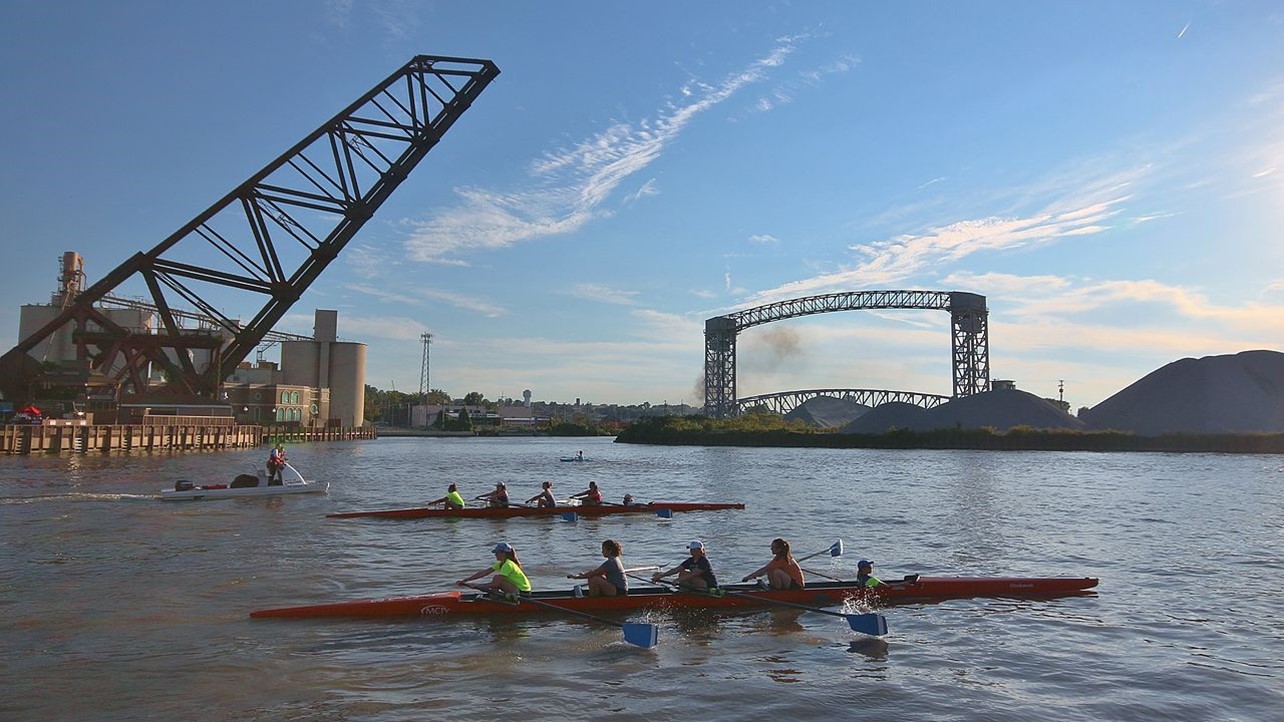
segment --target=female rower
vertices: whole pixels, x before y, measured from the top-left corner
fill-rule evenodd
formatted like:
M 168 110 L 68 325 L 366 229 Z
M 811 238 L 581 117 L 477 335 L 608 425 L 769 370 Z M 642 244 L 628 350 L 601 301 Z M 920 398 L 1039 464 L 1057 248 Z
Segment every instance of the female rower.
M 531 592 L 531 585 L 521 566 L 514 548 L 509 543 L 501 542 L 492 549 L 497 561 L 492 565 L 469 576 L 456 581 L 456 585 L 465 586 L 470 581 L 495 573 L 489 583 L 475 586 L 483 589 L 504 594 L 506 597 L 515 599 L 518 592 Z
M 542 483 L 542 492 L 524 502 L 528 505 L 538 501 L 537 506 L 543 508 L 547 507 L 550 508 L 556 506 L 556 501 L 551 490 L 552 482 L 546 481 Z
M 618 541 L 608 539 L 601 544 L 601 555 L 607 559 L 595 569 L 577 575 L 567 575 L 567 579 L 587 579 L 589 597 L 606 596 L 623 596 L 628 594 L 628 586 L 621 558 L 622 546 Z
M 601 492 L 598 488 L 596 482 L 590 480 L 588 489 L 582 492 L 572 495 L 570 499 L 580 499 L 582 504 L 588 506 L 595 506 L 602 505 L 603 499 Z
M 446 509 L 463 509 L 466 505 L 465 501 L 458 491 L 457 485 L 453 483 L 449 485 L 446 496 L 427 503 L 428 506 L 439 504 L 444 504 Z
M 485 500 L 489 507 L 509 507 L 509 498 L 505 483 L 497 481 L 495 491 L 478 496 L 474 500 Z
M 665 577 L 678 573 L 677 585 L 684 588 L 701 591 L 706 591 L 717 587 L 717 581 L 701 540 L 692 540 L 687 546 L 691 557 L 681 562 L 678 566 L 663 572 L 657 572 L 652 575 L 652 580 L 657 582 Z
M 771 543 L 771 550 L 774 558 L 764 566 L 742 578 L 742 582 L 747 582 L 754 578 L 766 575 L 768 584 L 771 589 L 803 589 L 805 585 L 805 579 L 801 568 L 791 554 L 791 547 L 788 541 L 781 538 L 776 538 Z

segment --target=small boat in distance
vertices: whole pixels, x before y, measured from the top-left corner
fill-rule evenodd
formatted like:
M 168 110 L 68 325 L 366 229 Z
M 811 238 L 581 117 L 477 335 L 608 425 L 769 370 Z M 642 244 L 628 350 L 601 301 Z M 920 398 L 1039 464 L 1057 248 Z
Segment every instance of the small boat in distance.
M 692 608 L 703 609 L 750 608 L 775 602 L 816 607 L 839 606 L 853 601 L 874 608 L 907 603 L 933 603 L 947 600 L 981 597 L 1010 598 L 1048 598 L 1089 595 L 1098 582 L 1097 578 L 1006 578 L 932 577 L 911 575 L 906 580 L 871 589 L 854 580 L 810 583 L 802 590 L 767 590 L 751 584 L 733 584 L 722 586 L 723 593 L 684 591 L 655 587 L 631 588 L 626 596 L 604 597 L 576 597 L 572 591 L 539 591 L 521 595 L 513 602 L 486 595 L 453 590 L 418 596 L 340 602 L 257 610 L 249 615 L 254 618 L 358 618 L 429 617 L 486 614 L 521 614 L 545 612 L 547 605 L 573 612 L 612 612 L 654 608 Z M 530 599 L 540 604 L 522 604 L 521 599 Z
M 579 451 L 576 455 L 572 456 L 564 456 L 560 457 L 560 462 L 581 462 L 585 461 L 583 451 Z
M 323 493 L 328 490 L 329 482 L 308 481 L 290 464 L 286 463 L 282 472 L 282 482 L 269 485 L 265 471 L 256 468 L 253 474 L 240 474 L 229 484 L 198 485 L 188 480 L 180 480 L 175 482 L 174 488 L 160 490 L 158 499 L 169 501 L 232 498 L 310 493 Z

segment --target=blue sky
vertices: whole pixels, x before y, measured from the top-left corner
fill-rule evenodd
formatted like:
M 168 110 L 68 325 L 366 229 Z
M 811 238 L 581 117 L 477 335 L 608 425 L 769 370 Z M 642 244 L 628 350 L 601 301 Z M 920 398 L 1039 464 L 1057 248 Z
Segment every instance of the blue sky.
M 0 295 L 0 340 L 16 344 L 20 304 L 48 302 L 63 250 L 80 251 L 91 283 L 138 251 L 147 251 L 417 53 L 489 58 L 503 71 L 301 300 L 277 330 L 310 334 L 314 308 L 338 309 L 340 338 L 368 343 L 368 384 L 418 391 L 423 332 L 433 332 L 431 385 L 451 393 L 604 403 L 700 403 L 704 319 L 773 301 L 832 292 L 890 289 L 957 290 L 983 294 L 989 302 L 992 376 L 1053 398 L 1062 379 L 1072 407 L 1093 405 L 1176 358 L 1284 347 L 1284 5 L 1274 2 L 679 3 L 334 1 L 53 3 L 10 0 L 0 6 L 5 162 L 0 168 L 0 245 L 11 271 Z M 831 313 L 753 328 L 739 337 L 739 394 L 833 387 L 951 392 L 948 318 L 940 311 Z M 247 317 L 260 306 L 223 309 Z

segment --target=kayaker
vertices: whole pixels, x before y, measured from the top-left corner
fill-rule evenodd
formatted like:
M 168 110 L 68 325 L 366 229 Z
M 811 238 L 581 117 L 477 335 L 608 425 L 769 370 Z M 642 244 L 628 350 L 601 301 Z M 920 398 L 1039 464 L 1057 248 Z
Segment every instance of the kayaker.
M 474 585 L 480 588 L 503 594 L 508 598 L 515 599 L 518 592 L 531 592 L 531 585 L 522 568 L 515 549 L 507 542 L 500 542 L 492 550 L 497 560 L 494 564 L 471 575 L 456 581 L 456 585 L 465 586 L 471 581 L 493 573 L 494 575 L 488 584 Z
M 603 497 L 595 481 L 589 481 L 589 487 L 585 491 L 574 494 L 569 498 L 574 499 L 580 499 L 582 504 L 588 506 L 597 506 L 603 504 Z
M 858 571 L 857 580 L 862 586 L 869 587 L 875 587 L 885 585 L 882 581 L 872 575 L 872 570 L 873 562 L 861 559 L 858 563 Z
M 754 578 L 766 576 L 768 586 L 772 589 L 803 589 L 805 585 L 805 579 L 802 569 L 792 555 L 790 543 L 782 538 L 776 538 L 770 543 L 773 559 L 761 568 L 742 578 L 742 582 L 747 582 Z
M 486 500 L 487 506 L 493 508 L 497 507 L 501 508 L 509 506 L 509 499 L 507 490 L 504 482 L 497 482 L 495 490 L 492 492 L 478 496 L 474 500 Z
M 701 591 L 706 591 L 717 587 L 717 581 L 703 543 L 698 540 L 693 540 L 686 546 L 691 556 L 677 566 L 664 572 L 657 572 L 652 575 L 652 580 L 657 582 L 668 576 L 678 574 L 677 583 L 680 587 Z
M 542 483 L 542 491 L 524 502 L 528 505 L 538 501 L 537 506 L 543 508 L 547 507 L 550 508 L 556 506 L 556 501 L 551 490 L 552 482 L 546 481 Z
M 466 505 L 465 501 L 458 491 L 457 485 L 453 483 L 449 485 L 446 496 L 427 503 L 428 506 L 439 504 L 444 504 L 446 509 L 463 509 Z
M 594 569 L 580 574 L 567 575 L 567 579 L 587 579 L 588 597 L 607 596 L 625 596 L 628 592 L 628 585 L 621 558 L 622 546 L 618 541 L 609 539 L 601 543 L 601 554 L 607 560 Z M 579 595 L 579 587 L 576 587 L 576 595 Z

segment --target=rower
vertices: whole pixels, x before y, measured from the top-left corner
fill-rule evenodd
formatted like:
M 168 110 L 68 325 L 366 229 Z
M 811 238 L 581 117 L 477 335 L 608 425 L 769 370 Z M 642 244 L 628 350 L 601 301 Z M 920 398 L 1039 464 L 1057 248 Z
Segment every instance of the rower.
M 717 588 L 717 580 L 703 544 L 700 540 L 692 540 L 687 546 L 690 557 L 671 569 L 661 572 L 657 572 L 652 575 L 652 580 L 658 582 L 669 575 L 678 574 L 677 582 L 678 586 L 687 589 L 699 591 L 707 591 Z
M 528 505 L 538 501 L 537 506 L 541 508 L 551 508 L 556 506 L 556 501 L 551 490 L 552 482 L 546 481 L 542 483 L 542 492 L 532 497 L 524 502 Z
M 570 499 L 581 499 L 581 503 L 586 506 L 600 506 L 603 502 L 602 494 L 595 481 L 590 481 L 588 489 L 582 492 L 572 495 Z
M 429 505 L 444 504 L 446 509 L 461 509 L 465 508 L 466 504 L 462 496 L 460 495 L 456 484 L 453 483 L 449 485 L 446 496 L 427 503 Z
M 532 587 L 520 564 L 515 549 L 507 542 L 499 542 L 492 551 L 497 560 L 494 564 L 471 575 L 456 581 L 457 586 L 466 586 L 469 581 L 494 573 L 493 577 L 488 584 L 475 586 L 485 590 L 502 594 L 509 600 L 516 600 L 518 592 L 530 592 Z
M 768 588 L 781 590 L 792 589 L 803 589 L 805 585 L 805 579 L 801 568 L 791 554 L 791 547 L 788 541 L 782 538 L 776 538 L 771 543 L 771 550 L 774 558 L 764 566 L 741 579 L 743 583 L 755 578 L 766 575 L 767 581 L 758 583 Z
M 628 506 L 645 506 L 645 504 L 640 502 L 635 502 L 633 495 L 629 494 L 625 494 L 623 498 L 623 505 L 627 507 Z
M 495 490 L 492 492 L 478 496 L 474 500 L 485 500 L 488 507 L 495 508 L 503 508 L 509 506 L 509 499 L 507 490 L 504 482 L 497 482 Z
M 628 585 L 621 558 L 622 546 L 618 541 L 608 539 L 601 544 L 601 555 L 607 560 L 594 569 L 577 575 L 567 575 L 567 579 L 587 579 L 588 597 L 609 596 L 624 596 L 628 594 Z M 578 585 L 574 591 L 575 597 L 582 595 Z

